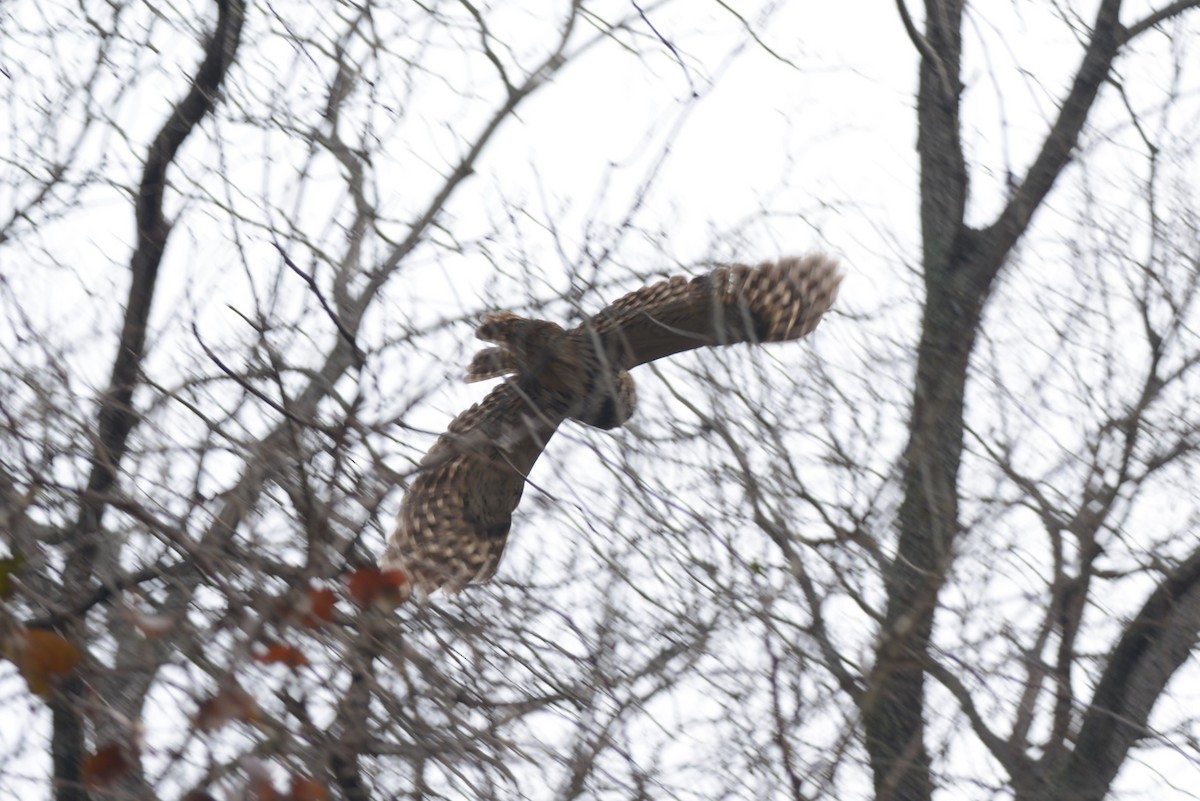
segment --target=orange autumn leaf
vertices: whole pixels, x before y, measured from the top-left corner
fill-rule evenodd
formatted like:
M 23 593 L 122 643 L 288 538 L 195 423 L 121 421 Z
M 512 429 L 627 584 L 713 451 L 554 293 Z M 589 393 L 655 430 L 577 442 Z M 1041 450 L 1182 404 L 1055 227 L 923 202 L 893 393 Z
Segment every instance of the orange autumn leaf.
M 123 748 L 117 744 L 110 744 L 85 758 L 82 767 L 82 775 L 85 785 L 92 790 L 108 786 L 126 775 L 132 770 L 133 764 Z
M 256 801 L 286 801 L 284 795 L 271 784 L 269 779 L 254 778 L 248 781 L 246 786 L 247 794 L 245 797 L 253 799 Z
M 41 696 L 48 696 L 57 682 L 67 674 L 78 664 L 82 657 L 78 648 L 54 632 L 42 629 L 29 629 L 22 632 L 22 641 L 19 645 L 19 655 L 17 660 L 21 674 L 26 680 L 32 693 Z
M 336 602 L 336 597 L 332 589 L 324 588 L 316 588 L 310 587 L 307 594 L 307 602 L 308 608 L 302 622 L 308 627 L 314 628 L 324 623 L 333 622 L 333 609 Z
M 293 776 L 291 780 L 291 801 L 328 801 L 329 795 L 327 788 L 314 780 L 305 777 Z
M 193 719 L 194 726 L 202 732 L 211 732 L 232 721 L 252 722 L 258 719 L 259 708 L 253 697 L 236 685 L 231 685 L 223 688 L 215 695 L 200 703 Z
M 409 583 L 404 573 L 394 570 L 381 571 L 375 568 L 370 567 L 357 570 L 350 574 L 347 580 L 349 596 L 363 608 L 375 604 L 385 608 L 393 608 L 407 598 L 409 590 Z
M 279 643 L 274 643 L 266 646 L 262 652 L 254 654 L 253 659 L 264 664 L 283 664 L 295 668 L 309 664 L 306 657 L 297 647 Z
M 381 587 L 380 572 L 374 568 L 364 568 L 352 572 L 347 579 L 348 591 L 351 598 L 361 606 L 368 606 L 374 599 Z

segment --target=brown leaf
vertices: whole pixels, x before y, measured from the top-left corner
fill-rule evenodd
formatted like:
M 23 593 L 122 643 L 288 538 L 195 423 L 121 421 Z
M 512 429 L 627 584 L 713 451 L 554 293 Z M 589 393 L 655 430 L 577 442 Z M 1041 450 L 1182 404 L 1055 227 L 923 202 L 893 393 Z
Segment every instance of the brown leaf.
M 222 688 L 213 696 L 200 703 L 193 719 L 194 724 L 200 732 L 211 732 L 232 721 L 252 722 L 258 719 L 260 709 L 253 697 L 236 685 L 232 684 Z
M 291 776 L 291 801 L 328 801 L 329 796 L 328 789 L 314 780 L 298 776 Z
M 378 570 L 374 568 L 364 568 L 352 572 L 347 579 L 348 591 L 351 598 L 361 606 L 368 606 L 378 593 L 380 586 L 380 575 Z
M 128 774 L 133 768 L 133 763 L 120 744 L 110 744 L 85 758 L 82 767 L 82 774 L 83 780 L 88 789 L 93 790 L 108 786 Z
M 306 656 L 297 647 L 279 643 L 273 643 L 265 646 L 264 650 L 253 655 L 254 660 L 264 664 L 284 664 L 293 669 L 308 664 Z
M 33 693 L 44 697 L 50 695 L 55 685 L 78 664 L 82 657 L 78 648 L 54 632 L 42 629 L 29 629 L 22 632 L 22 641 L 18 646 L 18 663 L 20 671 Z
M 246 794 L 245 798 L 255 801 L 285 801 L 285 797 L 271 784 L 269 779 L 262 779 L 254 778 L 247 782 Z
M 306 597 L 308 608 L 305 612 L 303 622 L 305 626 L 312 628 L 333 621 L 333 610 L 337 599 L 332 589 L 310 587 Z
M 256 760 L 250 760 L 244 767 L 247 777 L 246 790 L 244 798 L 256 801 L 283 801 L 283 795 L 274 787 L 268 768 L 263 762 Z
M 363 608 L 374 604 L 385 609 L 392 609 L 407 599 L 410 588 L 407 576 L 400 571 L 393 570 L 383 571 L 370 567 L 357 570 L 350 574 L 347 580 L 349 596 Z

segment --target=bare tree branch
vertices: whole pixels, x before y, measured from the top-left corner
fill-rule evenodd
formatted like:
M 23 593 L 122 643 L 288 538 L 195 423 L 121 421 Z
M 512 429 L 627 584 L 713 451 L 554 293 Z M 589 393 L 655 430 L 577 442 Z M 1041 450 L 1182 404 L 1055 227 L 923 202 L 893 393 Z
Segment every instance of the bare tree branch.
M 1153 12 L 1142 19 L 1121 30 L 1118 44 L 1123 45 L 1163 22 L 1190 10 L 1200 7 L 1200 3 L 1195 0 L 1175 0 L 1175 1 Z
M 1103 0 L 1098 10 L 1084 56 L 1075 74 L 1071 88 L 1059 108 L 1057 116 L 1024 180 L 1017 186 L 1005 208 L 986 232 L 993 263 L 990 273 L 993 277 L 1006 256 L 1026 230 L 1033 216 L 1071 159 L 1080 134 L 1086 122 L 1100 87 L 1104 84 L 1121 44 L 1119 15 L 1121 0 Z
M 212 111 L 227 72 L 235 59 L 245 13 L 242 0 L 217 0 L 218 22 L 187 95 L 177 103 L 149 149 L 135 203 L 137 246 L 130 261 L 131 281 L 124 321 L 109 385 L 101 401 L 97 422 L 97 443 L 87 490 L 98 499 L 115 483 L 118 466 L 125 453 L 128 436 L 138 419 L 131 400 L 145 349 L 146 328 L 162 258 L 171 229 L 162 212 L 168 170 L 182 145 L 203 118 Z M 89 539 L 96 534 L 103 512 L 103 506 L 84 502 L 76 528 L 81 543 L 71 556 L 68 581 L 78 581 L 87 575 L 98 545 Z
M 1200 553 L 1199 549 L 1164 577 L 1133 620 L 1126 626 L 1103 671 L 1090 703 L 1084 713 L 1072 753 L 1051 775 L 1049 787 L 1055 797 L 1097 801 L 1107 796 L 1113 778 L 1125 761 L 1127 753 L 1138 741 L 1152 735 L 1147 726 L 1150 714 L 1172 676 L 1191 657 L 1200 635 Z
M 138 419 L 131 403 L 145 349 L 146 328 L 162 258 L 171 229 L 162 212 L 167 172 L 182 145 L 201 120 L 212 111 L 228 70 L 235 60 L 244 18 L 244 6 L 241 0 L 217 0 L 217 25 L 205 48 L 205 55 L 188 92 L 174 107 L 149 149 L 135 203 L 137 245 L 130 261 L 131 281 L 124 321 L 108 389 L 101 398 L 92 467 L 73 536 L 75 543 L 67 558 L 63 579 L 67 587 L 85 588 L 101 544 L 98 539 L 104 508 L 103 497 L 115 485 L 118 467 L 126 452 L 127 440 Z M 53 719 L 53 756 L 56 796 L 61 801 L 86 801 L 88 794 L 81 779 L 85 737 L 80 705 L 82 682 L 73 678 L 51 704 Z M 69 635 L 78 628 L 72 626 L 63 629 Z
M 947 99 L 954 97 L 955 91 L 949 75 L 944 64 L 938 54 L 933 50 L 924 36 L 917 30 L 910 13 L 904 0 L 896 0 L 897 7 L 906 32 L 909 38 L 920 54 L 923 60 L 928 60 L 939 76 L 942 91 Z

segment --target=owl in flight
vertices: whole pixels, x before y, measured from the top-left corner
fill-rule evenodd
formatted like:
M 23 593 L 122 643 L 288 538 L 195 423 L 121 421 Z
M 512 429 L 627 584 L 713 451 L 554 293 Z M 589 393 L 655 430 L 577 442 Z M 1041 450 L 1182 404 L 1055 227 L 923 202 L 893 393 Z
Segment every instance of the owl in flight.
M 842 276 L 835 259 L 815 254 L 760 264 L 723 266 L 691 280 L 679 276 L 633 291 L 569 331 L 552 322 L 526 319 L 510 312 L 486 314 L 476 332 L 478 338 L 495 344 L 477 353 L 467 370 L 467 382 L 507 376 L 484 400 L 457 416 L 423 459 L 401 505 L 398 523 L 382 559 L 383 568 L 402 571 L 420 598 L 441 587 L 450 592 L 490 578 L 496 570 L 530 470 L 559 425 L 567 418 L 607 430 L 625 423 L 635 411 L 636 397 L 630 369 L 655 359 L 700 347 L 795 340 L 811 332 L 834 301 Z

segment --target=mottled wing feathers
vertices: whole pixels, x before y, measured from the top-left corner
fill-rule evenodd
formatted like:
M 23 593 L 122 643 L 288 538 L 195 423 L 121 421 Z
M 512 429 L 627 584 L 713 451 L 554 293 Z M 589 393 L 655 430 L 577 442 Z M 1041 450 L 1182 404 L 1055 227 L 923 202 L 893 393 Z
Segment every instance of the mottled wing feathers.
M 527 474 L 563 418 L 561 397 L 511 380 L 498 387 L 483 400 L 458 416 L 421 461 L 419 470 L 402 501 L 398 524 L 382 560 L 383 568 L 400 570 L 408 577 L 416 594 L 423 597 L 441 586 L 453 592 L 472 582 L 487 580 L 494 572 L 504 547 L 514 511 L 522 495 Z
M 626 295 L 569 334 L 573 336 L 599 337 L 607 354 L 619 368 L 627 369 L 665 356 L 703 346 L 735 344 L 741 342 L 775 342 L 796 339 L 812 331 L 834 301 L 842 276 L 835 260 L 821 254 L 764 263 L 754 268 L 743 265 L 724 266 L 691 280 L 676 276 Z
M 836 262 L 822 254 L 765 263 L 753 268 L 743 265 L 724 266 L 692 280 L 676 277 L 630 293 L 569 333 L 553 323 L 529 319 L 507 312 L 486 315 L 476 334 L 495 345 L 480 350 L 468 369 L 468 381 L 513 374 L 482 401 L 458 416 L 426 455 L 401 504 L 400 520 L 382 560 L 384 567 L 405 572 L 419 597 L 441 587 L 453 592 L 494 574 L 529 472 L 559 424 L 568 416 L 605 429 L 624 423 L 633 412 L 636 395 L 628 369 L 661 357 L 703 346 L 794 340 L 812 331 L 835 298 L 841 278 Z

